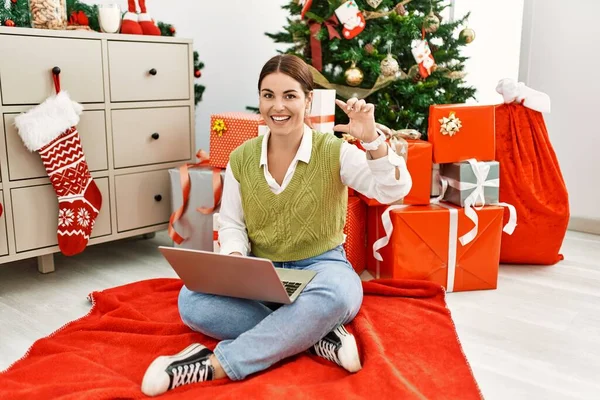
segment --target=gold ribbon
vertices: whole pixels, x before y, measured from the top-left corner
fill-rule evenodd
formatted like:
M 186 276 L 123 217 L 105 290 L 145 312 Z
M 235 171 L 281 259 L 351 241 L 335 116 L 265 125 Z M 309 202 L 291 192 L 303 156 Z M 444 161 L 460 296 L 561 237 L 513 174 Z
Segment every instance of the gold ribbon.
M 320 73 L 317 69 L 309 65 L 308 66 L 312 73 L 314 82 L 318 85 L 325 88 L 336 90 L 336 93 L 343 98 L 348 99 L 352 97 L 363 98 L 363 99 L 392 83 L 398 79 L 404 79 L 409 78 L 407 74 L 401 71 L 395 76 L 386 77 L 380 75 L 372 88 L 359 88 L 330 83 L 324 75 Z

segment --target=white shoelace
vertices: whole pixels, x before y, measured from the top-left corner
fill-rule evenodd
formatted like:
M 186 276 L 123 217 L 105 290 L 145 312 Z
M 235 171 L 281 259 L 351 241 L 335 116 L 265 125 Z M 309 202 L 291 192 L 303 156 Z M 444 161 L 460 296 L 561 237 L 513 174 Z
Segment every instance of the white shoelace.
M 190 383 L 203 382 L 207 380 L 209 376 L 209 369 L 213 367 L 210 364 L 210 360 L 203 360 L 203 361 L 176 367 L 176 368 L 172 370 L 173 376 L 173 381 L 171 389 Z
M 328 360 L 336 363 L 341 366 L 341 362 L 337 356 L 336 351 L 336 346 L 328 341 L 322 340 L 314 344 L 314 348 L 317 355 L 322 357 Z

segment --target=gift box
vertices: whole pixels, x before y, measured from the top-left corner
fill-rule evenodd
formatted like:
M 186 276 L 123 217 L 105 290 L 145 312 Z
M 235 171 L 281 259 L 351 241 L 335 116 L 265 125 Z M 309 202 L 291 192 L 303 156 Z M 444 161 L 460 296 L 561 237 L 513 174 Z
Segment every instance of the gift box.
M 230 113 L 212 114 L 210 122 L 210 165 L 219 168 L 226 168 L 231 152 L 248 140 L 256 137 L 267 132 L 268 128 L 260 115 L 246 112 L 228 112 Z
M 366 205 L 357 197 L 349 197 L 348 201 L 346 221 L 344 229 L 345 238 L 344 247 L 348 260 L 358 274 L 362 273 L 366 268 L 366 213 L 367 215 Z
M 318 132 L 327 133 L 334 133 L 335 119 L 335 107 L 336 91 L 332 89 L 314 89 L 312 103 L 309 114 L 309 120 L 313 129 Z
M 403 204 L 424 205 L 430 203 L 431 187 L 432 153 L 432 147 L 431 143 L 421 140 L 406 140 L 407 146 L 400 148 L 396 147 L 396 152 L 400 155 L 405 158 L 408 170 L 412 179 L 412 187 L 409 193 L 405 197 L 394 204 Z M 358 196 L 370 207 L 383 205 L 376 200 L 358 193 Z
M 174 246 L 183 248 L 208 251 L 213 251 L 215 248 L 213 212 L 218 211 L 220 204 L 220 193 L 225 172 L 221 170 L 209 168 L 190 168 L 186 170 L 189 184 L 189 193 L 184 193 L 181 180 L 181 168 L 174 168 L 169 170 L 171 186 L 172 212 L 169 227 L 169 234 L 174 241 Z
M 438 164 L 459 162 L 469 159 L 476 159 L 482 161 L 491 161 L 495 159 L 495 118 L 494 105 L 481 105 L 452 104 L 448 105 L 432 105 L 429 110 L 428 139 L 433 144 L 433 162 Z
M 463 162 L 444 164 L 440 165 L 440 178 L 447 182 L 447 187 L 443 196 L 443 200 L 465 208 L 465 204 L 479 206 L 486 204 L 493 204 L 499 202 L 499 165 L 498 161 L 480 162 L 473 160 Z
M 496 206 L 487 206 L 478 211 L 480 228 L 473 240 L 462 246 L 460 238 L 472 229 L 474 223 L 465 215 L 464 209 L 450 204 L 441 203 L 427 206 L 413 206 L 399 205 L 387 207 L 368 208 L 368 271 L 377 278 L 410 279 L 433 281 L 445 287 L 448 292 L 493 289 L 497 287 L 499 260 L 504 208 Z M 377 261 L 376 256 L 382 257 Z

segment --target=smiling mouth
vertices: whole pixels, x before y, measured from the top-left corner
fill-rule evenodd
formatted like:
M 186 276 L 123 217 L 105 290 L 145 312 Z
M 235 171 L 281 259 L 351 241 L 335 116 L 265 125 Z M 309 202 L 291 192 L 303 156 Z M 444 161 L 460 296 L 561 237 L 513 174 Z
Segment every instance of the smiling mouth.
M 271 119 L 275 122 L 279 122 L 279 123 L 288 121 L 291 117 L 289 116 L 271 116 Z

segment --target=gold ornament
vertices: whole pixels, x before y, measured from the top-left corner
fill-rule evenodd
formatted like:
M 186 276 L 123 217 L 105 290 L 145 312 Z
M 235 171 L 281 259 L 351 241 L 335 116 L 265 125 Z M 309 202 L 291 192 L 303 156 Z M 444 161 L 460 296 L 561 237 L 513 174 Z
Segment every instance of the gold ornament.
M 459 37 L 464 39 L 467 44 L 472 43 L 475 39 L 475 31 L 471 28 L 465 28 L 460 32 Z
M 364 76 L 363 71 L 358 68 L 354 62 L 353 62 L 351 67 L 345 71 L 344 75 L 346 80 L 346 83 L 351 86 L 357 86 L 361 84 L 363 80 Z
M 386 77 L 390 77 L 395 75 L 399 70 L 399 65 L 397 61 L 392 55 L 388 53 L 387 57 L 381 61 L 380 66 L 381 74 Z
M 440 132 L 444 135 L 454 136 L 459 131 L 462 126 L 460 119 L 456 117 L 455 112 L 450 112 L 449 117 L 444 117 L 438 121 L 441 123 Z
M 430 13 L 425 17 L 424 22 L 424 30 L 429 33 L 431 33 L 436 32 L 439 27 L 440 23 L 440 21 L 438 17 L 432 12 L 434 11 L 430 11 Z

